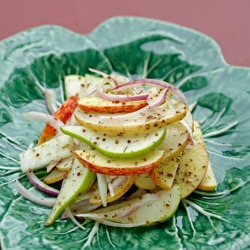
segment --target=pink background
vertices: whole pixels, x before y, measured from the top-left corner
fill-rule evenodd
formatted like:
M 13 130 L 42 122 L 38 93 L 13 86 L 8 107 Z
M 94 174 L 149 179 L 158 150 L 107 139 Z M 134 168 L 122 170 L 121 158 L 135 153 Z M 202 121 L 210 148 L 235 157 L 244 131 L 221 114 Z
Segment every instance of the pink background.
M 0 0 L 0 40 L 12 35 L 25 29 L 46 24 L 55 24 L 60 25 L 80 33 L 88 33 L 100 23 L 110 17 L 124 15 L 148 17 L 167 21 L 196 29 L 214 38 L 221 47 L 225 58 L 228 63 L 241 66 L 250 66 L 250 0 Z

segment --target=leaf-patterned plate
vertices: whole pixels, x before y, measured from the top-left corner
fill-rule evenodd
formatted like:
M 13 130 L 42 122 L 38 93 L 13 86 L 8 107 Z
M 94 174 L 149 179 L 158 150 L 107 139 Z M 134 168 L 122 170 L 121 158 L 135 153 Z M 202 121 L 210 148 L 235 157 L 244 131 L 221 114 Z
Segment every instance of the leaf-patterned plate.
M 231 66 L 226 63 L 217 44 L 210 38 L 192 30 L 165 22 L 133 17 L 117 17 L 104 22 L 90 34 L 86 35 L 77 34 L 61 27 L 53 26 L 44 26 L 25 31 L 0 42 L 0 197 L 0 233 L 2 249 L 86 249 L 241 249 L 248 248 L 250 244 L 250 194 L 250 69 Z M 43 126 L 38 122 L 28 123 L 24 121 L 23 114 L 31 110 L 47 112 L 44 103 L 44 86 L 56 91 L 59 103 L 64 99 L 63 86 L 63 76 L 70 74 L 85 74 L 90 67 L 107 72 L 118 72 L 132 79 L 142 77 L 162 79 L 179 87 L 186 95 L 190 104 L 197 103 L 193 113 L 195 118 L 201 123 L 212 164 L 219 185 L 214 193 L 197 192 L 183 201 L 174 217 L 165 223 L 153 226 L 130 229 L 113 228 L 88 222 L 85 231 L 76 228 L 72 222 L 63 220 L 45 228 L 44 223 L 51 209 L 36 205 L 21 197 L 17 191 L 14 180 L 18 178 L 26 186 L 38 195 L 42 195 L 31 187 L 18 169 L 19 153 L 35 142 Z

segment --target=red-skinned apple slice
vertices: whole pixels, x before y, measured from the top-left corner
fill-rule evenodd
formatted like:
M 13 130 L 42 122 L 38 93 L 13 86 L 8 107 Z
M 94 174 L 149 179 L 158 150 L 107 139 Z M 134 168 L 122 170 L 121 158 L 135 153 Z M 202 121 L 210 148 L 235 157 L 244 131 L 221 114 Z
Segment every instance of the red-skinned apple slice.
M 59 108 L 53 115 L 53 116 L 57 118 L 63 122 L 67 122 L 70 117 L 71 117 L 77 106 L 78 97 L 76 96 L 72 96 L 63 103 Z M 41 134 L 38 140 L 38 144 L 41 144 L 47 141 L 56 135 L 57 131 L 55 128 L 48 124 L 47 123 Z
M 74 152 L 79 161 L 86 167 L 96 172 L 101 174 L 114 175 L 129 175 L 146 173 L 152 171 L 152 169 L 160 164 L 164 151 L 162 150 L 155 150 L 151 152 L 141 156 L 137 157 L 124 159 L 120 158 L 113 158 L 106 156 L 102 154 L 96 150 L 79 150 Z
M 132 101 L 108 101 L 103 99 L 99 97 L 86 97 L 84 98 L 83 98 L 78 101 L 78 105 L 80 109 L 86 112 L 90 112 L 111 113 L 132 112 L 133 112 L 140 109 L 144 107 L 148 104 L 146 100 Z

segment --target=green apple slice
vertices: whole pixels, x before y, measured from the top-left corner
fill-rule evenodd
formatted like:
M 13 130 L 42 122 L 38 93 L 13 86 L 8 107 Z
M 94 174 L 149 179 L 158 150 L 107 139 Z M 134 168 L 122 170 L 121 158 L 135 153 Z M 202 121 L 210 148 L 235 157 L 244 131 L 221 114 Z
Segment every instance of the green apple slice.
M 164 127 L 153 131 L 145 131 L 133 133 L 128 135 L 121 132 L 116 134 L 112 133 L 105 133 L 98 131 L 93 130 L 82 126 L 65 126 L 60 128 L 63 133 L 78 139 L 88 144 L 103 154 L 115 158 L 130 158 L 140 156 L 154 150 L 158 146 L 159 146 L 164 139 L 166 135 L 166 130 Z
M 179 163 L 179 167 L 176 173 L 175 179 L 180 186 L 181 190 L 181 198 L 183 199 L 192 193 L 199 185 L 203 179 L 207 171 L 208 163 L 208 156 L 206 150 L 203 145 L 198 143 L 188 150 L 182 155 Z
M 46 222 L 47 226 L 51 225 L 57 218 L 63 210 L 70 206 L 74 201 L 78 199 L 78 197 L 85 193 L 90 189 L 94 182 L 96 177 L 96 174 L 90 170 L 86 168 L 75 158 L 73 162 L 70 170 L 68 173 L 67 177 L 63 180 L 61 188 L 58 196 L 50 214 Z
M 64 135 L 57 137 L 50 140 L 40 145 L 26 151 L 20 154 L 20 165 L 22 172 L 32 171 L 43 167 L 51 163 L 55 162 L 55 163 L 63 159 L 72 155 L 73 153 L 73 140 L 71 137 Z
M 164 151 L 160 150 L 155 150 L 141 156 L 132 158 L 113 158 L 104 155 L 96 150 L 78 150 L 74 152 L 78 159 L 83 165 L 97 173 L 109 175 L 127 175 L 140 174 L 152 171 L 153 168 L 160 164 Z
M 109 113 L 86 112 L 82 111 L 78 106 L 75 111 L 75 117 L 79 124 L 92 129 L 101 131 L 106 132 L 121 133 L 119 132 L 125 133 L 129 132 L 131 133 L 135 133 L 139 131 L 147 131 L 162 127 L 180 120 L 186 115 L 186 106 L 180 103 L 176 105 L 175 109 L 169 109 L 166 104 L 164 104 L 156 108 L 145 113 L 139 113 L 135 116 L 131 113 L 125 113 L 132 116 L 123 116 L 115 114 Z
M 79 217 L 87 218 L 95 220 L 101 223 L 118 227 L 133 227 L 138 226 L 149 225 L 154 224 L 159 222 L 163 222 L 173 216 L 177 209 L 180 201 L 180 189 L 179 185 L 175 185 L 169 190 L 162 190 L 152 193 L 147 193 L 140 196 L 136 198 L 131 199 L 103 208 L 97 209 L 93 213 L 83 214 L 76 215 Z

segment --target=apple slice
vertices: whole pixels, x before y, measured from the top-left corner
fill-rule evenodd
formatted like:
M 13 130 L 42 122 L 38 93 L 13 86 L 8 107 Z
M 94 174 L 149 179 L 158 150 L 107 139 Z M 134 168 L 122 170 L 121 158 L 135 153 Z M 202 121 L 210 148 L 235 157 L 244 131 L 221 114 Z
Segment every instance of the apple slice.
M 128 191 L 133 184 L 135 179 L 135 176 L 133 175 L 129 176 L 120 176 L 116 178 L 112 178 L 111 181 L 112 181 L 111 185 L 114 185 L 114 193 L 112 196 L 110 192 L 108 192 L 107 197 L 107 203 L 113 202 L 114 201 L 118 199 Z M 102 202 L 98 188 L 98 187 L 97 183 L 95 183 L 92 188 L 94 189 L 94 192 L 92 193 L 90 198 L 89 201 L 92 204 L 102 204 Z M 124 179 L 121 184 L 117 183 L 120 185 L 116 185 L 116 181 L 119 181 L 119 178 L 122 179 L 120 178 Z
M 201 130 L 199 122 L 195 120 L 194 123 L 193 129 L 194 128 L 193 134 L 193 138 L 196 143 L 200 143 L 201 144 L 205 147 L 206 146 L 204 140 L 203 134 Z
M 198 187 L 198 189 L 206 191 L 213 191 L 217 186 L 217 182 L 212 168 L 210 160 L 209 159 L 207 171 L 202 181 Z M 204 138 L 201 130 L 200 125 L 198 121 L 194 121 L 194 131 L 193 135 L 194 141 L 197 143 L 201 143 L 205 148 L 206 146 L 204 140 Z
M 166 163 L 162 163 L 160 164 L 155 168 L 153 170 L 150 174 L 150 175 L 156 184 L 162 188 L 167 190 L 171 188 L 173 184 L 175 178 L 176 172 L 178 168 L 180 160 L 180 156 L 173 158 L 169 161 Z
M 207 171 L 203 179 L 202 180 L 202 181 L 197 188 L 201 190 L 208 191 L 213 191 L 217 186 L 217 182 L 212 168 L 210 160 L 209 160 L 208 164 Z
M 86 97 L 84 98 L 83 98 L 78 101 L 78 105 L 80 109 L 86 112 L 90 112 L 111 113 L 132 112 L 133 112 L 144 107 L 148 104 L 146 100 L 136 101 L 128 101 L 124 102 L 120 101 L 108 101 L 103 99 L 99 97 Z
M 138 157 L 130 158 L 113 158 L 106 156 L 102 154 L 96 150 L 80 150 L 75 152 L 75 154 L 78 159 L 83 165 L 97 173 L 111 175 L 127 175 L 140 174 L 144 173 L 149 172 L 160 163 L 163 155 L 164 151 L 160 150 L 155 150 L 144 155 Z
M 208 156 L 206 150 L 203 146 L 204 145 L 197 143 L 199 144 L 196 144 L 191 148 L 183 154 L 180 160 L 179 167 L 176 173 L 175 180 L 176 178 L 177 183 L 179 183 L 181 190 L 181 199 L 185 198 L 186 197 L 192 193 L 199 185 L 203 179 L 207 171 L 208 161 Z
M 73 140 L 71 137 L 64 135 L 57 137 L 50 140 L 40 145 L 28 150 L 24 152 L 19 155 L 20 159 L 20 165 L 22 172 L 32 171 L 43 167 L 53 162 L 55 163 L 63 159 L 72 155 L 73 151 Z
M 187 130 L 185 126 L 179 122 L 172 124 L 166 126 L 166 136 L 164 140 L 160 145 L 159 148 L 160 150 L 164 150 L 164 155 L 162 161 L 165 164 L 170 161 L 177 156 L 185 149 L 188 144 L 188 139 L 189 135 Z
M 62 104 L 58 110 L 52 115 L 64 123 L 66 123 L 72 115 L 75 110 L 77 106 L 78 97 L 76 96 L 72 96 Z M 41 134 L 38 140 L 38 143 L 39 145 L 47 141 L 56 135 L 57 131 L 55 128 L 48 124 L 47 123 Z
M 62 185 L 54 206 L 53 207 L 51 213 L 48 218 L 46 222 L 46 226 L 48 226 L 52 224 L 63 210 L 68 207 L 84 193 L 85 193 L 90 189 L 94 182 L 96 177 L 95 173 L 88 169 L 82 166 L 82 164 L 75 158 L 70 170 L 66 178 L 63 180 Z
M 86 214 L 82 214 L 76 215 L 79 217 L 96 220 L 98 222 L 108 225 L 118 227 L 132 227 L 155 224 L 159 222 L 163 222 L 173 216 L 177 209 L 180 201 L 180 189 L 178 185 L 174 185 L 171 190 L 161 190 L 154 193 L 147 193 L 140 196 L 136 198 L 126 200 L 116 204 L 103 208 L 98 209 L 93 212 Z
M 147 153 L 154 150 L 158 146 L 159 146 L 164 139 L 166 135 L 166 130 L 164 127 L 157 129 L 153 131 L 144 131 L 140 132 L 138 131 L 135 133 L 127 135 L 122 132 L 115 134 L 107 132 L 108 133 L 104 133 L 100 131 L 96 131 L 82 126 L 66 126 L 61 128 L 62 132 L 70 136 L 78 139 L 86 143 L 94 148 L 103 154 L 115 158 L 130 158 L 139 156 Z
M 124 132 L 122 133 L 130 132 L 147 131 L 162 127 L 180 120 L 185 117 L 186 111 L 186 106 L 179 103 L 175 109 L 167 109 L 166 103 L 152 110 L 145 113 L 136 113 L 136 117 L 133 113 L 126 113 L 126 115 L 114 114 L 110 113 L 104 114 L 105 113 L 88 112 L 84 112 L 78 107 L 75 112 L 75 117 L 79 124 L 92 129 L 101 131 L 106 132 L 111 132 L 115 133 Z
M 136 177 L 134 183 L 139 189 L 148 190 L 153 190 L 157 189 L 157 185 L 156 184 L 151 177 L 150 173 L 143 173 L 145 174 L 136 175 Z

